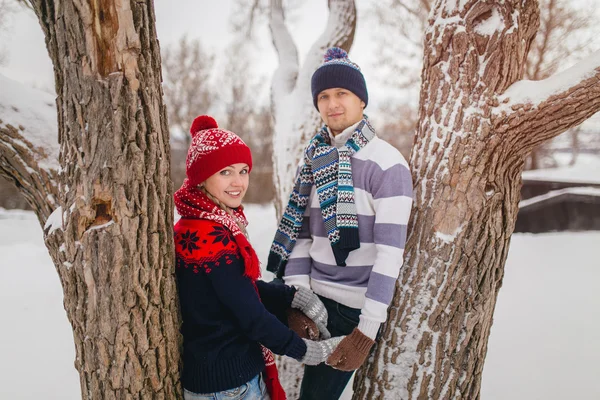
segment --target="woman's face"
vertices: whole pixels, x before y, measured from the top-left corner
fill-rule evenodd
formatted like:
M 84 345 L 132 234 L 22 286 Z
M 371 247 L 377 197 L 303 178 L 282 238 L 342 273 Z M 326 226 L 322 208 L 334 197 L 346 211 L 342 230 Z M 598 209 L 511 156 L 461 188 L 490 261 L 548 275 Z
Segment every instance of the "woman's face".
M 204 187 L 208 192 L 230 208 L 236 208 L 240 206 L 243 198 L 247 190 L 249 182 L 249 166 L 244 163 L 236 163 L 222 169 L 211 176 L 204 182 Z

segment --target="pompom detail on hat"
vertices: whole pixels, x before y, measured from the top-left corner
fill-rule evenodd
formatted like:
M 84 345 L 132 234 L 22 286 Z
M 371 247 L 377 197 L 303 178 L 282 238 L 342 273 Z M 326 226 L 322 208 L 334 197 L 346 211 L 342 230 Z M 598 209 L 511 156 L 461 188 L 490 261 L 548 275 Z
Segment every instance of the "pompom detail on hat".
M 348 58 L 348 55 L 346 51 L 338 47 L 330 47 L 326 52 L 324 56 L 324 62 L 327 62 L 336 59 L 341 59 Z
M 213 129 L 218 128 L 218 124 L 213 117 L 206 115 L 202 115 L 195 118 L 191 126 L 190 130 L 190 134 L 194 137 L 199 131 L 209 129 Z
M 313 103 L 316 109 L 319 110 L 317 102 L 318 94 L 324 90 L 331 88 L 344 88 L 350 91 L 361 99 L 365 104 L 365 108 L 368 103 L 368 93 L 365 80 L 359 66 L 350 60 L 346 51 L 338 47 L 331 47 L 326 50 L 323 63 L 314 72 L 311 79 L 311 90 L 313 99 Z
M 186 175 L 191 185 L 199 185 L 212 175 L 224 168 L 230 165 L 238 163 L 244 163 L 248 165 L 250 173 L 252 166 L 252 156 L 249 148 L 238 135 L 232 132 L 219 128 L 215 119 L 207 115 L 202 115 L 195 118 L 191 126 L 190 131 L 192 138 L 186 159 Z

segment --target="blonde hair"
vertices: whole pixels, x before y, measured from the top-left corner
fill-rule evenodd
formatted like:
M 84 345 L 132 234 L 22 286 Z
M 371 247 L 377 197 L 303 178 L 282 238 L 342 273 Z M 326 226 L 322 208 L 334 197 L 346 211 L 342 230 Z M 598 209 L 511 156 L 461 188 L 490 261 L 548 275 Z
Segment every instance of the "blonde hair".
M 207 195 L 207 197 L 228 214 L 233 217 L 234 220 L 238 226 L 241 232 L 249 239 L 249 236 L 246 228 L 243 223 L 239 221 L 237 217 L 234 215 L 233 210 L 214 196 L 206 190 L 203 184 L 197 186 L 200 190 Z

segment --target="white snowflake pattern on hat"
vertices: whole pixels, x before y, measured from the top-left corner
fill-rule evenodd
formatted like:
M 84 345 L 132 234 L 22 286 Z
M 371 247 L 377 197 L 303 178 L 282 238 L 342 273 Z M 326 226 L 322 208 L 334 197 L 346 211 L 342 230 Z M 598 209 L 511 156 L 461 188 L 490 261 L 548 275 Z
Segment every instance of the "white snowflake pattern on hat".
M 236 144 L 245 145 L 245 143 L 234 133 L 221 129 L 205 129 L 207 130 L 202 130 L 196 133 L 192 140 L 192 145 L 190 148 L 190 153 L 186 163 L 188 167 L 198 159 L 198 158 L 231 144 Z

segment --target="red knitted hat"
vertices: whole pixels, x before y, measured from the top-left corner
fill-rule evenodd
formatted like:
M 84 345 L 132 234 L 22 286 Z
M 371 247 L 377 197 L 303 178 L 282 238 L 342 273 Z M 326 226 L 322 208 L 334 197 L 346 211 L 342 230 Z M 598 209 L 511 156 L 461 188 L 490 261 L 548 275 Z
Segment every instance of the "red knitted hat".
M 190 131 L 192 139 L 188 152 L 186 162 L 186 174 L 191 184 L 198 185 L 217 172 L 230 165 L 238 163 L 247 163 L 251 171 L 252 167 L 252 156 L 249 148 L 235 133 L 218 128 L 216 121 L 212 117 L 205 115 L 197 117 L 193 122 Z

